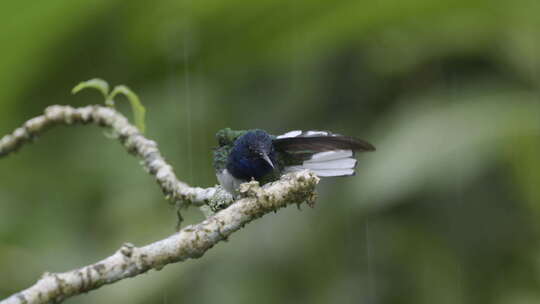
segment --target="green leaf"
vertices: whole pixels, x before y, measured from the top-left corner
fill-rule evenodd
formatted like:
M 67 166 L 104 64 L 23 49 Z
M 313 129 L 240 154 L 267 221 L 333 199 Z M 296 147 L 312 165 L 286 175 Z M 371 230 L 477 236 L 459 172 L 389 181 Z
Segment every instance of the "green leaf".
M 99 90 L 102 94 L 106 100 L 106 104 L 107 103 L 109 92 L 109 85 L 106 81 L 99 78 L 95 78 L 85 81 L 81 82 L 72 89 L 72 94 L 75 94 L 82 90 L 87 88 L 91 88 Z
M 130 89 L 124 85 L 118 85 L 120 86 L 115 86 L 113 90 L 110 94 L 106 100 L 106 102 L 110 100 L 112 103 L 117 94 L 121 94 L 127 97 L 131 105 L 134 117 L 135 124 L 141 133 L 145 134 L 145 116 L 146 110 L 140 101 L 139 97 Z

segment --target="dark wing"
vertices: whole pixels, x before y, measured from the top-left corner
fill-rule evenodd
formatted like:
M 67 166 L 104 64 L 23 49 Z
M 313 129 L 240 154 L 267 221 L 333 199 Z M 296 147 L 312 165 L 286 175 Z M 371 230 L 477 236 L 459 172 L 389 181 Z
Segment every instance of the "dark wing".
M 374 151 L 375 147 L 368 142 L 350 137 L 332 133 L 327 131 L 302 131 L 296 130 L 278 136 L 273 140 L 273 144 L 277 151 L 283 168 L 285 172 L 297 171 L 308 168 L 320 176 L 341 176 L 354 175 L 354 170 L 357 162 L 354 156 L 354 151 Z
M 368 151 L 375 151 L 375 147 L 366 141 L 345 136 L 337 135 L 333 136 L 319 136 L 276 138 L 273 142 L 275 147 L 281 151 L 292 152 L 300 152 L 304 151 L 313 153 L 320 152 L 338 150 Z

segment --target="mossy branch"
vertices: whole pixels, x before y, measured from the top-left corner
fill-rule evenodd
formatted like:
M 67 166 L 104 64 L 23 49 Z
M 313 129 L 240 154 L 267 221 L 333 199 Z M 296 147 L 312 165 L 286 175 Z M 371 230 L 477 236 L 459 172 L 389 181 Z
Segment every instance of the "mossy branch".
M 0 157 L 16 151 L 23 145 L 31 142 L 45 131 L 56 125 L 80 125 L 93 124 L 110 129 L 128 152 L 141 159 L 143 168 L 154 177 L 161 188 L 166 198 L 180 208 L 190 205 L 200 206 L 207 203 L 215 194 L 218 189 L 214 188 L 207 188 L 191 187 L 177 178 L 172 167 L 165 161 L 158 148 L 157 143 L 144 137 L 136 127 L 130 124 L 124 116 L 112 108 L 96 105 L 77 108 L 69 106 L 54 105 L 46 108 L 44 115 L 38 116 L 29 120 L 11 134 L 7 135 L 0 139 Z M 228 200 L 233 200 L 229 195 Z
M 192 258 L 199 258 L 209 249 L 251 221 L 268 213 L 291 204 L 300 204 L 305 202 L 312 206 L 315 200 L 315 186 L 320 179 L 308 170 L 285 175 L 279 180 L 261 187 L 256 181 L 240 185 L 240 200 L 231 204 L 232 198 L 219 187 L 205 188 L 192 187 L 177 179 L 172 167 L 163 158 L 155 142 L 144 137 L 136 127 L 130 124 L 124 116 L 110 107 L 94 106 L 75 108 L 68 106 L 52 106 L 45 109 L 45 114 L 31 119 L 18 128 L 13 133 L 0 138 L 0 158 L 16 151 L 25 144 L 29 143 L 49 128 L 58 125 L 94 124 L 110 129 L 128 152 L 140 158 L 143 168 L 154 177 L 166 197 L 176 203 L 178 207 L 190 205 L 205 206 L 229 206 L 196 225 L 188 226 L 167 238 L 142 247 L 136 247 L 131 244 L 125 244 L 113 255 L 97 263 L 62 273 L 45 273 L 39 281 L 29 288 L 0 301 L 0 304 L 22 304 L 59 302 L 67 298 L 90 291 L 126 278 L 133 277 L 153 269 L 159 270 L 166 265 Z

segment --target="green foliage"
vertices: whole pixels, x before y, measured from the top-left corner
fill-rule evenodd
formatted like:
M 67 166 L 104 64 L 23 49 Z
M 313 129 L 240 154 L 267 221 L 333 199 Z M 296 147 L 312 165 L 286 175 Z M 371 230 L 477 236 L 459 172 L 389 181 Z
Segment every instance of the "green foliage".
M 118 95 L 123 95 L 127 98 L 130 103 L 134 117 L 135 124 L 144 135 L 146 129 L 145 122 L 145 116 L 146 110 L 140 101 L 139 97 L 130 89 L 124 85 L 118 85 L 120 86 L 115 86 L 106 101 L 106 103 L 114 105 L 114 98 Z
M 139 130 L 144 134 L 146 129 L 145 122 L 145 116 L 146 110 L 140 101 L 139 97 L 130 89 L 126 85 L 121 85 L 115 86 L 109 94 L 109 86 L 107 82 L 103 80 L 98 78 L 94 78 L 80 83 L 72 89 L 72 94 L 75 94 L 84 89 L 91 88 L 95 89 L 101 92 L 104 97 L 106 105 L 112 107 L 116 106 L 114 99 L 117 95 L 123 95 L 127 98 L 130 103 L 134 117 L 135 123 Z
M 95 79 L 89 79 L 91 80 L 81 82 L 72 89 L 72 94 L 75 94 L 84 89 L 88 88 L 92 88 L 96 89 L 101 92 L 105 100 L 105 103 L 109 106 L 113 106 L 114 104 L 111 99 L 110 101 L 109 94 L 109 84 L 105 81 L 101 79 L 97 78 L 93 78 Z

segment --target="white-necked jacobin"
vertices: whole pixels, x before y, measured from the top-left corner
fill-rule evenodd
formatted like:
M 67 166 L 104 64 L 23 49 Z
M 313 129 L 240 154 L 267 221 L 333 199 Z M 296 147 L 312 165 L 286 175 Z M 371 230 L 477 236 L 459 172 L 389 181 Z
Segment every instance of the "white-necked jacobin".
M 327 131 L 306 131 L 294 130 L 278 136 L 271 135 L 263 130 L 258 129 L 237 131 L 228 128 L 218 131 L 216 135 L 219 145 L 214 151 L 214 166 L 217 178 L 222 187 L 233 195 L 241 183 L 255 179 L 262 184 L 279 179 L 282 174 L 307 169 L 322 177 L 333 176 L 347 176 L 354 175 L 357 161 L 354 156 L 354 151 L 374 151 L 375 147 L 368 142 L 350 137 L 332 133 Z

